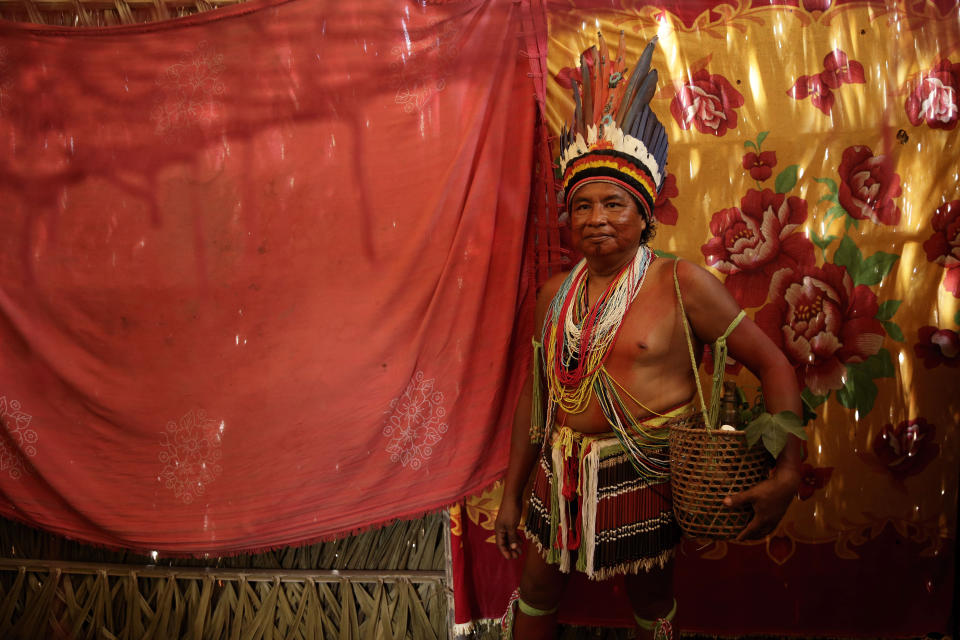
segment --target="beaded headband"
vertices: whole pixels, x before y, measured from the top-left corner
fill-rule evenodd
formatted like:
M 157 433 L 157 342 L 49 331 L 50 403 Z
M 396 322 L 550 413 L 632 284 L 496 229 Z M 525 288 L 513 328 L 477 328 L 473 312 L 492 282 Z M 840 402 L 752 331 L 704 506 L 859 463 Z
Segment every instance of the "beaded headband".
M 574 77 L 571 84 L 575 108 L 572 123 L 563 127 L 560 138 L 561 149 L 559 161 L 562 174 L 562 194 L 568 209 L 574 192 L 588 182 L 608 182 L 624 188 L 635 197 L 649 220 L 657 196 L 664 182 L 668 143 L 664 128 L 648 105 L 655 91 L 658 77 L 657 71 L 650 68 L 656 36 L 645 48 L 628 80 L 623 57 L 625 36 L 621 31 L 616 58 L 611 60 L 604 38 L 598 32 L 598 42 L 580 55 L 579 78 Z

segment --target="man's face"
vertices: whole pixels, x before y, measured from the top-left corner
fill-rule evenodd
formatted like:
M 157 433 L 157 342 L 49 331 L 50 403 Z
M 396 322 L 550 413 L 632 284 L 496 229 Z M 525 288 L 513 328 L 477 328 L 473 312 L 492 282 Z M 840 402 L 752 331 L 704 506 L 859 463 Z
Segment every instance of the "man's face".
M 624 189 L 616 185 L 603 182 L 591 182 L 578 189 L 571 200 L 570 211 L 571 226 L 573 243 L 585 257 L 599 257 L 634 251 L 641 243 L 642 234 L 647 225 L 633 197 Z

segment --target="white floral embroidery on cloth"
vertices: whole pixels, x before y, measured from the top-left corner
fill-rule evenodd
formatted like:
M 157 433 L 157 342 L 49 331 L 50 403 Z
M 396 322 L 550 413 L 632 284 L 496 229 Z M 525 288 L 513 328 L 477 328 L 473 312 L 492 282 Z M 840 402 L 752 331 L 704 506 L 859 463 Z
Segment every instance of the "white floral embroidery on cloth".
M 417 471 L 433 453 L 433 448 L 447 431 L 448 425 L 444 420 L 447 410 L 443 407 L 444 394 L 435 388 L 435 379 L 426 379 L 423 371 L 418 371 L 402 395 L 392 400 L 389 406 L 387 423 L 383 429 L 383 434 L 391 439 L 386 448 L 392 462 L 398 462 L 403 466 Z
M 165 69 L 157 82 L 162 91 L 151 113 L 151 120 L 156 123 L 156 133 L 169 142 L 179 140 L 181 134 L 192 128 L 206 129 L 220 117 L 223 107 L 219 99 L 225 89 L 220 77 L 225 68 L 223 54 L 218 54 L 207 42 L 200 42 L 193 51 L 183 54 L 180 62 Z
M 204 409 L 190 410 L 178 422 L 172 421 L 168 422 L 160 440 L 161 450 L 158 457 L 163 466 L 158 478 L 166 488 L 173 490 L 175 496 L 188 505 L 205 492 L 207 486 L 220 475 L 222 468 L 219 462 L 222 455 L 221 440 L 225 423 L 208 417 Z
M 16 400 L 9 400 L 4 396 L 0 396 L 0 419 L 5 433 L 0 438 L 0 472 L 7 472 L 12 479 L 17 480 L 28 470 L 23 456 L 32 457 L 37 454 L 36 444 L 39 439 L 38 433 L 30 427 L 33 416 L 22 411 L 20 402 Z
M 395 103 L 402 105 L 403 111 L 407 113 L 418 113 L 433 96 L 446 88 L 446 79 L 452 72 L 452 64 L 458 54 L 457 43 L 460 29 L 451 22 L 445 21 L 438 24 L 431 24 L 425 29 L 412 29 L 405 31 L 403 43 L 392 47 L 391 54 L 395 60 L 389 65 L 394 74 L 393 83 L 396 88 Z

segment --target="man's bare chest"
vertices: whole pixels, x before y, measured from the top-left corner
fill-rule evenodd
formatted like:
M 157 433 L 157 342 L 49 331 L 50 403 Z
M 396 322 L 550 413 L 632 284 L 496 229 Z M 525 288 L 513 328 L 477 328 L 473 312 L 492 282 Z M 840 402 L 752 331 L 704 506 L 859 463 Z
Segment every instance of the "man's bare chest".
M 650 275 L 624 315 L 616 341 L 608 359 L 608 364 L 618 363 L 622 366 L 628 364 L 641 365 L 669 358 L 682 348 L 681 354 L 686 356 L 687 350 L 672 280 L 667 281 L 661 277 L 663 272 L 655 272 Z

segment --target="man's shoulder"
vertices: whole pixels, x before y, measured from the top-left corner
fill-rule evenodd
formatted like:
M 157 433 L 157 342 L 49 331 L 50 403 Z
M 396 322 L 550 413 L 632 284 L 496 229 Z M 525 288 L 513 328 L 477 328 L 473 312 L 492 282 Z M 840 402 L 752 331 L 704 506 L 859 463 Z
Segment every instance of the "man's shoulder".
M 701 340 L 711 342 L 724 332 L 732 319 L 739 313 L 740 307 L 721 281 L 706 268 L 688 261 L 680 260 L 677 266 L 679 285 L 686 315 L 690 321 L 694 331 Z
M 703 296 L 711 296 L 726 292 L 720 280 L 704 267 L 687 260 L 676 259 L 676 272 L 682 294 L 689 293 Z
M 678 258 L 657 260 L 656 268 L 648 276 L 648 282 L 656 282 L 655 286 L 650 288 L 661 295 L 668 289 L 673 293 L 678 289 L 688 316 L 693 308 L 701 307 L 707 311 L 716 304 L 725 301 L 729 296 L 722 282 L 715 277 L 709 270 L 693 262 Z

